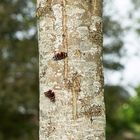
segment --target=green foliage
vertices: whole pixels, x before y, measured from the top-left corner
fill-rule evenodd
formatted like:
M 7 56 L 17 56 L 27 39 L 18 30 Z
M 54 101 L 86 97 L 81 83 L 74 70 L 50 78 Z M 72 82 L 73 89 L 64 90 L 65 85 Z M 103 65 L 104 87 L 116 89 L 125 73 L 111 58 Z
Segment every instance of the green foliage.
M 106 111 L 107 125 L 106 130 L 106 134 L 107 140 L 139 140 L 140 138 L 140 108 L 139 110 L 140 102 L 140 88 L 139 86 L 136 90 L 137 94 L 135 97 L 131 97 L 125 89 L 125 88 L 120 85 L 116 85 L 114 86 L 110 85 L 106 85 L 105 88 L 105 95 Z M 125 55 L 124 52 L 122 55 L 121 49 L 123 46 L 123 40 L 122 42 L 123 37 L 123 33 L 126 30 L 122 30 L 120 22 L 112 21 L 111 17 L 106 17 L 105 15 L 104 20 L 104 30 L 105 34 L 104 36 L 105 40 L 104 47 L 104 67 L 105 69 L 117 71 L 122 69 L 123 67 L 119 62 L 121 57 Z M 132 2 L 135 4 L 133 8 L 139 9 L 140 0 L 133 0 Z M 135 9 L 134 10 L 128 13 L 129 14 L 134 14 L 135 10 Z M 139 26 L 136 30 L 137 33 L 139 33 Z M 108 1 L 107 5 L 110 2 Z
M 124 140 L 123 136 L 119 133 L 123 132 L 127 125 L 127 123 L 122 123 L 123 118 L 124 119 L 126 119 L 122 117 L 122 119 L 118 119 L 119 117 L 121 118 L 121 115 L 124 115 L 124 112 L 120 112 L 118 111 L 123 105 L 128 103 L 129 97 L 128 91 L 123 87 L 120 85 L 110 85 L 107 83 L 106 82 L 105 89 L 105 94 L 106 114 L 106 121 L 107 119 L 106 134 L 107 140 Z M 123 30 L 120 23 L 114 20 L 112 20 L 110 16 L 104 16 L 104 58 L 103 60 L 104 64 L 104 68 L 105 70 L 118 71 L 123 69 L 123 65 L 120 62 L 120 58 L 124 56 L 121 52 L 122 49 L 124 44 L 123 41 Z
M 117 123 L 117 127 L 116 127 L 114 122 L 112 123 L 116 130 L 114 132 L 110 132 L 115 136 L 117 137 L 115 138 L 120 138 L 120 137 L 124 140 L 130 140 L 128 139 L 136 140 L 140 139 L 140 108 L 139 110 L 140 102 L 140 87 L 139 87 L 135 90 L 137 91 L 137 95 L 133 97 L 131 97 L 124 103 L 123 101 L 122 105 L 117 107 L 115 113 L 114 111 L 115 122 Z
M 122 56 L 121 51 L 121 50 L 123 46 L 122 36 L 123 32 L 121 27 L 120 24 L 115 21 L 111 20 L 111 17 L 107 16 L 104 16 L 104 50 L 103 48 L 104 54 L 104 68 L 111 70 L 121 70 L 123 67 L 121 63 L 120 65 L 120 57 Z
M 38 58 L 37 41 L 35 36 L 30 34 L 29 30 L 35 26 L 35 20 L 30 13 L 26 11 L 30 10 L 29 3 L 27 0 L 21 1 L 13 0 L 15 1 L 7 0 L 0 0 L 0 21 L 1 25 L 0 32 L 0 66 L 1 64 L 0 73 L 0 82 L 1 80 L 0 89 L 0 112 L 1 116 L 0 123 L 0 140 L 29 140 L 33 139 L 34 140 L 38 138 L 38 132 L 37 134 L 38 128 L 38 87 Z M 34 8 L 36 7 L 31 7 Z
M 123 44 L 122 37 L 123 31 L 119 23 L 111 19 L 112 18 L 108 16 L 104 16 L 104 50 L 103 48 L 104 54 L 104 60 L 103 58 L 104 65 L 104 69 L 106 70 L 117 71 L 123 69 L 123 65 L 120 62 L 120 58 L 122 57 L 121 50 L 123 48 Z M 116 118 L 117 111 L 120 106 L 122 106 L 122 104 L 127 102 L 129 95 L 127 91 L 122 86 L 118 85 L 110 85 L 106 83 L 105 88 L 105 95 L 106 113 L 107 124 L 106 129 L 106 134 L 107 140 L 112 140 L 112 136 L 114 140 L 118 136 L 120 132 L 120 128 L 122 127 L 122 124 L 119 122 L 117 116 Z M 121 140 L 121 137 L 119 137 L 119 140 Z M 116 140 L 118 140 L 117 138 Z
M 111 140 L 112 138 L 116 140 L 139 140 L 140 138 L 140 108 L 139 110 L 140 102 L 140 87 L 136 88 L 137 95 L 133 97 L 129 97 L 128 99 L 127 91 L 124 90 L 119 87 L 113 86 L 106 88 L 106 92 L 109 94 L 105 94 L 106 103 L 107 125 L 107 140 Z M 121 94 L 123 95 L 118 95 Z
M 131 0 L 131 1 L 134 5 L 134 7 L 136 10 L 139 9 L 140 1 L 138 0 Z
M 106 112 L 107 125 L 106 130 L 107 140 L 111 140 L 112 135 L 118 134 L 122 125 L 120 121 L 118 120 L 117 116 L 117 112 L 118 108 L 122 106 L 125 103 L 127 103 L 128 93 L 124 88 L 120 86 L 106 85 L 105 88 L 105 96 Z

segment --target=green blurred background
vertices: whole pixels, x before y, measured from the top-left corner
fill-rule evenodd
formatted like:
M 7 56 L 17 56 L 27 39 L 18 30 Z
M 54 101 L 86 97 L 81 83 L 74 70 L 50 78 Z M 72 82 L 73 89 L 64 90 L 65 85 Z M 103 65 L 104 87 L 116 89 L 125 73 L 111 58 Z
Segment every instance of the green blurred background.
M 38 101 L 39 95 L 38 62 L 38 50 L 37 41 L 36 20 L 35 16 L 36 2 L 35 0 L 0 0 L 0 140 L 38 140 Z M 105 0 L 104 5 L 104 59 L 105 81 L 105 100 L 106 104 L 107 124 L 106 134 L 107 140 L 140 140 L 140 88 L 139 83 L 133 85 L 133 80 L 130 85 L 130 86 L 134 93 L 131 93 L 132 90 L 128 90 L 129 87 L 121 84 L 121 82 L 114 84 L 110 81 L 113 76 L 113 72 L 121 73 L 126 65 L 120 61 L 128 55 L 124 48 L 126 41 L 124 41 L 124 34 L 133 28 L 133 26 L 129 26 L 125 27 L 114 17 L 119 14 L 110 11 L 115 8 L 110 0 Z M 128 12 L 127 17 L 130 20 L 134 20 L 133 15 L 139 8 L 140 4 L 140 0 L 133 0 L 132 3 L 134 8 Z M 140 27 L 136 27 L 135 32 L 139 35 L 140 33 Z M 139 19 L 133 22 L 140 23 L 140 16 Z M 135 80 L 138 77 L 134 77 Z

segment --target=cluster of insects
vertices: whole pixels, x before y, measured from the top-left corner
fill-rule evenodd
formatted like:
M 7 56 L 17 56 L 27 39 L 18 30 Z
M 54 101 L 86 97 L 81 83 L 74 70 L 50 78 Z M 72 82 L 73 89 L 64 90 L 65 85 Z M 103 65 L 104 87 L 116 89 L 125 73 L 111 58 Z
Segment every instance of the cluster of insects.
M 56 53 L 53 57 L 53 60 L 57 61 L 60 60 L 64 59 L 69 55 L 65 52 L 60 52 Z
M 47 90 L 49 91 L 44 92 L 44 95 L 49 98 L 51 102 L 55 102 L 55 93 L 51 90 Z

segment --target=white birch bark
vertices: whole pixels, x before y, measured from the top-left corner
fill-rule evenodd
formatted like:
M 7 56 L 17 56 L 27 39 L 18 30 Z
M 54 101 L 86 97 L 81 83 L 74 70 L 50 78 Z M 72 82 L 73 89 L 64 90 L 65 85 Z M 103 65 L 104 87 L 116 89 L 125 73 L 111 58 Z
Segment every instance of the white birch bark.
M 40 73 L 40 127 L 39 134 L 40 140 L 105 140 L 105 112 L 103 92 L 103 83 L 102 50 L 102 0 L 37 0 L 37 4 L 38 30 L 39 53 Z M 59 59 L 58 52 L 60 55 L 61 52 L 67 54 L 67 57 L 60 60 L 55 60 L 54 57 Z

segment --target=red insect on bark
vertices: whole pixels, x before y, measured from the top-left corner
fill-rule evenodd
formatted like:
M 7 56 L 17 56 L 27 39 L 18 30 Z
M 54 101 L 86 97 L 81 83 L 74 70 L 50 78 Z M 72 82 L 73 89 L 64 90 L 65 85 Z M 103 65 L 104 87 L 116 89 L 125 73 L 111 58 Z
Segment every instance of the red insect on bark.
M 51 102 L 55 102 L 55 93 L 51 90 L 46 91 L 48 92 L 44 92 L 44 95 L 49 98 Z
M 53 60 L 57 61 L 60 60 L 64 59 L 68 56 L 66 52 L 60 52 L 58 53 L 57 53 L 54 55 Z

